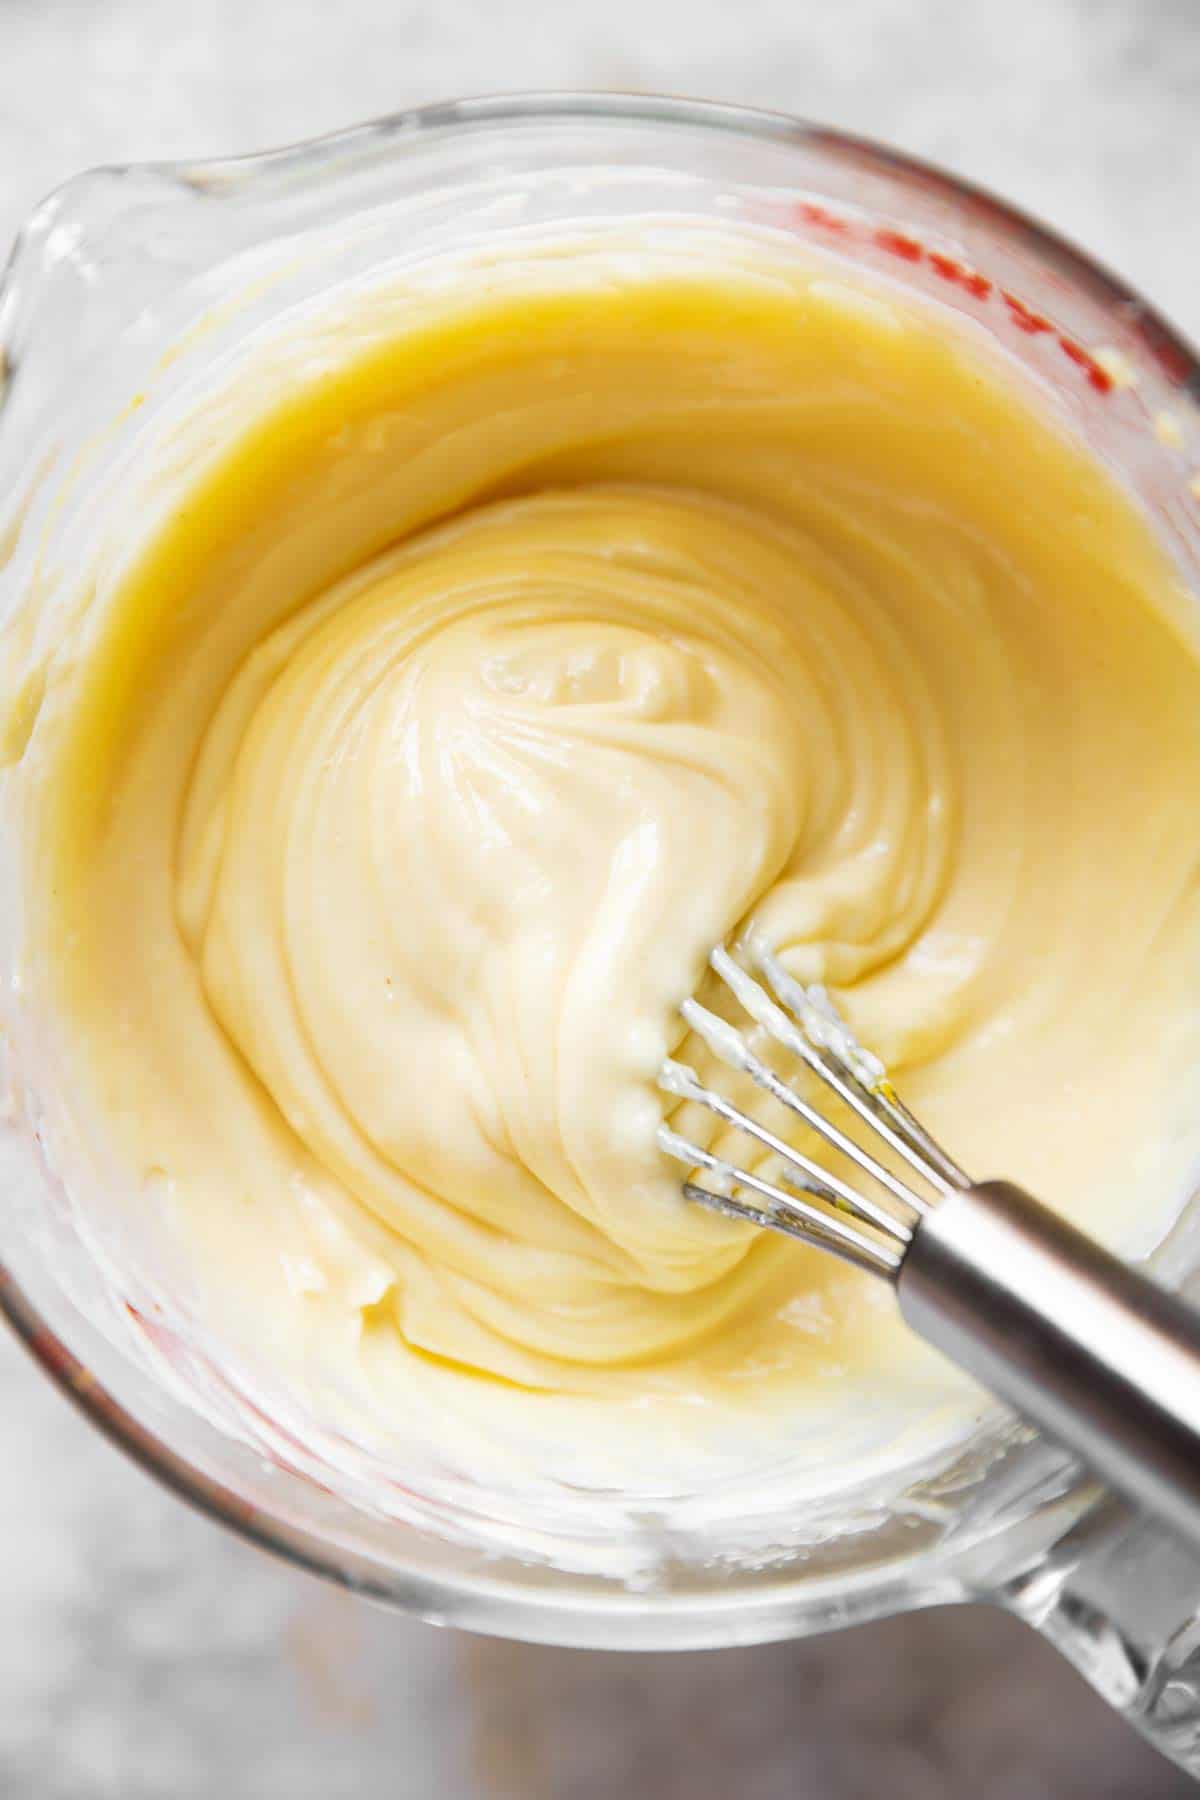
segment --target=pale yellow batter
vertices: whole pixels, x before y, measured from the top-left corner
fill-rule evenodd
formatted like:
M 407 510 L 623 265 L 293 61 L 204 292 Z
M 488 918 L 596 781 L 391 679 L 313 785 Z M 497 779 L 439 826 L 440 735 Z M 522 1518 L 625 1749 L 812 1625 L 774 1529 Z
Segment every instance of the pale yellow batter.
M 663 1103 L 653 1080 L 712 944 L 751 923 L 801 977 L 826 979 L 955 1156 L 976 1174 L 1013 1177 L 1113 1241 L 1145 1247 L 1182 1196 L 1197 1146 L 1184 1109 L 1196 1086 L 1200 665 L 1183 637 L 1176 581 L 1128 503 L 1014 374 L 951 323 L 768 242 L 660 227 L 654 248 L 594 239 L 518 249 L 423 288 L 412 278 L 293 324 L 192 417 L 165 455 L 170 502 L 124 515 L 137 543 L 109 556 L 48 672 L 49 693 L 20 766 L 36 822 L 28 973 L 56 1018 L 85 1133 L 125 1172 L 127 1207 L 162 1212 L 194 1278 L 189 1306 L 315 1408 L 401 1434 L 417 1403 L 488 1385 L 490 1422 L 586 1435 L 633 1403 L 667 1420 L 662 1474 L 692 1419 L 740 1420 L 868 1394 L 876 1408 L 934 1372 L 913 1353 L 887 1293 L 818 1255 L 690 1209 L 654 1143 Z

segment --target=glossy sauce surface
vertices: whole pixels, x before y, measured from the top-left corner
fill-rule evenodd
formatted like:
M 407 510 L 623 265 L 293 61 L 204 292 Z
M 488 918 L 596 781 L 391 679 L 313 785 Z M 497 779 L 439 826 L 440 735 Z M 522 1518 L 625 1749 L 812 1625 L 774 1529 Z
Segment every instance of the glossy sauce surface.
M 592 1438 L 639 1407 L 666 1419 L 673 1467 L 687 1438 L 783 1411 L 820 1446 L 828 1409 L 867 1403 L 881 1421 L 942 1374 L 911 1345 L 885 1291 L 815 1253 L 689 1209 L 656 1145 L 658 1063 L 681 1047 L 678 1011 L 714 941 L 752 930 L 801 978 L 825 980 L 919 1111 L 972 1173 L 1018 1179 L 1111 1241 L 1143 1243 L 1181 1197 L 1197 1146 L 1180 1122 L 1194 1086 L 1200 665 L 1179 633 L 1176 581 L 1129 504 L 1019 378 L 953 322 L 772 243 L 662 229 L 655 250 L 590 238 L 496 257 L 444 284 L 399 281 L 294 328 L 187 424 L 174 448 L 171 503 L 135 551 L 102 565 L 21 767 L 40 810 L 40 903 L 30 967 L 62 1024 L 73 1081 L 139 1205 L 162 1209 L 196 1284 L 192 1304 L 315 1407 L 383 1435 L 482 1392 L 491 1428 Z

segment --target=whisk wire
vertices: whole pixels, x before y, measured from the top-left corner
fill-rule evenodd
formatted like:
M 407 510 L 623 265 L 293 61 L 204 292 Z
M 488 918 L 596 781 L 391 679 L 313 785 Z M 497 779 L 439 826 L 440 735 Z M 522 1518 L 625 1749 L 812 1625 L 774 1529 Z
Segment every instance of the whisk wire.
M 886 1278 L 895 1279 L 917 1225 L 939 1197 L 969 1184 L 966 1176 L 900 1102 L 888 1080 L 883 1064 L 859 1045 L 822 987 L 803 987 L 766 951 L 756 959 L 776 998 L 721 946 L 710 957 L 711 967 L 759 1031 L 790 1052 L 861 1120 L 909 1171 L 933 1190 L 934 1200 L 913 1187 L 869 1149 L 845 1133 L 756 1054 L 746 1034 L 692 998 L 681 1009 L 685 1021 L 718 1060 L 743 1073 L 882 1190 L 883 1200 L 850 1184 L 708 1087 L 688 1064 L 668 1059 L 660 1070 L 659 1085 L 670 1094 L 703 1107 L 768 1150 L 777 1165 L 778 1180 L 740 1168 L 663 1125 L 659 1145 L 671 1157 L 716 1176 L 714 1189 L 688 1179 L 684 1196 L 709 1209 L 798 1237 Z
M 840 1238 L 828 1231 L 825 1222 L 802 1217 L 790 1208 L 781 1207 L 768 1214 L 743 1201 L 735 1201 L 687 1181 L 682 1190 L 685 1199 L 699 1204 L 709 1210 L 743 1222 L 749 1222 L 795 1238 L 887 1280 L 894 1280 L 901 1265 L 901 1255 L 882 1245 L 868 1244 L 865 1240 Z
M 901 1180 L 797 1093 L 752 1051 L 744 1036 L 694 1000 L 688 1000 L 682 1010 L 685 1021 L 718 1057 L 729 1066 L 748 1074 L 756 1084 L 799 1118 L 830 1145 L 891 1194 L 899 1204 L 917 1214 L 924 1210 L 918 1198 Z
M 791 1194 L 758 1174 L 734 1167 L 715 1154 L 677 1136 L 666 1126 L 659 1131 L 660 1146 L 676 1159 L 709 1170 L 722 1183 L 738 1189 L 748 1189 L 768 1204 L 758 1208 L 689 1181 L 684 1187 L 686 1197 L 728 1216 L 762 1225 L 814 1243 L 874 1272 L 890 1277 L 900 1269 L 901 1252 L 865 1233 L 833 1212 L 827 1212 L 799 1194 Z
M 881 1061 L 862 1048 L 846 1026 L 823 987 L 805 987 L 789 975 L 771 952 L 760 952 L 759 964 L 786 1013 L 776 1006 L 759 983 L 720 946 L 710 956 L 710 964 L 753 1020 L 795 1055 L 930 1185 L 943 1194 L 967 1183 L 967 1179 L 895 1096 Z M 918 1212 L 929 1208 L 920 1195 L 914 1197 Z
M 705 1085 L 687 1065 L 669 1061 L 663 1067 L 660 1083 L 667 1091 L 703 1106 L 774 1153 L 784 1165 L 784 1177 L 828 1201 L 838 1201 L 886 1233 L 899 1235 L 907 1242 L 911 1233 L 905 1222 L 896 1220 L 887 1208 L 853 1189 L 830 1171 L 824 1169 Z

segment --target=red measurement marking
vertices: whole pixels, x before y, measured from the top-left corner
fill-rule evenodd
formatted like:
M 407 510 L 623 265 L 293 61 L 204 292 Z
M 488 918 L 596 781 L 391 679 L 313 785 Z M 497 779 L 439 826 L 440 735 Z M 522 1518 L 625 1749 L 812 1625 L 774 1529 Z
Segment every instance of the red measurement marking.
M 946 253 L 926 249 L 915 237 L 890 228 L 879 228 L 872 233 L 874 244 L 886 252 L 914 265 L 926 259 L 938 277 L 980 300 L 988 299 L 995 289 L 990 279 Z M 1113 378 L 1081 344 L 1057 331 L 1049 318 L 1033 309 L 1008 289 L 999 290 L 1014 326 L 1028 335 L 1053 334 L 1065 355 L 1083 371 L 1091 387 L 1100 394 L 1108 394 L 1114 387 Z M 792 210 L 795 220 L 842 235 L 851 231 L 851 222 L 814 201 L 795 202 Z
M 1112 378 L 1109 374 L 1084 347 L 1060 333 L 1057 340 L 1064 354 L 1085 372 L 1090 385 L 1099 392 L 1104 393 L 1111 391 L 1113 384 Z
M 172 1353 L 178 1353 L 180 1346 L 174 1333 L 158 1316 L 160 1309 L 154 1307 L 154 1315 L 148 1314 L 129 1302 L 125 1302 L 125 1311 L 145 1339 L 168 1360 Z
M 885 251 L 907 261 L 915 263 L 922 259 L 923 251 L 921 244 L 911 236 L 889 229 L 880 229 L 875 232 L 874 237 L 876 244 Z
M 1001 290 L 1004 301 L 1008 308 L 1014 324 L 1023 331 L 1031 335 L 1053 331 L 1051 321 L 1044 316 L 1035 312 L 1016 296 L 1005 290 Z
M 985 299 L 991 294 L 993 285 L 989 279 L 941 252 L 929 251 L 928 259 L 935 273 L 948 282 L 961 287 L 975 298 Z
M 848 221 L 819 204 L 808 202 L 798 202 L 794 209 L 796 217 L 806 223 L 837 233 L 845 233 L 849 228 Z

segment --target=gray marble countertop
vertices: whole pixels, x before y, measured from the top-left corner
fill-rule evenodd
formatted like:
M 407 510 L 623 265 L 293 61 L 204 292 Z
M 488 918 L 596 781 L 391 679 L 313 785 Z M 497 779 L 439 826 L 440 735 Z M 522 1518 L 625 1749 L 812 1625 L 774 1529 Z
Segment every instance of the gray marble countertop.
M 727 1800 L 964 1800 L 1163 1800 L 1195 1790 L 1142 1745 L 1023 1627 L 975 1608 L 927 1614 L 801 1644 L 673 1657 L 567 1653 L 452 1635 L 374 1610 L 256 1553 L 168 1498 L 79 1421 L 5 1336 L 0 1338 L 0 1800 L 433 1800 Z M 941 161 L 1027 205 L 1133 279 L 1194 335 L 1200 334 L 1200 9 L 1190 0 L 1015 0 L 994 8 L 951 0 L 840 0 L 832 7 L 795 0 L 439 0 L 0 0 L 0 237 L 52 184 L 96 162 L 242 151 L 336 127 L 404 104 L 494 89 L 585 86 L 683 92 L 771 106 L 863 131 Z

